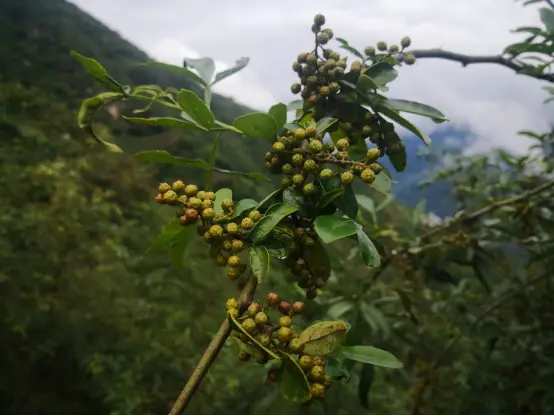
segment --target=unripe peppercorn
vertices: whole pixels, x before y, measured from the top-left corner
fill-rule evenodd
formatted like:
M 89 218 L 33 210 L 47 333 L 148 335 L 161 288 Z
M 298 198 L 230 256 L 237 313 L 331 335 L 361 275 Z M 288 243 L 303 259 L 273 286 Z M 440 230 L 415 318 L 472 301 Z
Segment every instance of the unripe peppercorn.
M 375 48 L 371 46 L 367 46 L 364 50 L 365 55 L 369 57 L 374 56 L 376 52 Z
M 325 45 L 330 39 L 330 38 L 327 33 L 323 32 L 319 32 L 321 33 L 318 33 L 316 38 L 318 43 L 322 45 Z
M 314 126 L 310 126 L 305 129 L 305 136 L 308 138 L 314 137 L 317 133 L 316 127 Z
M 243 230 L 248 230 L 252 229 L 254 225 L 254 221 L 250 218 L 246 217 L 247 218 L 243 218 L 241 222 L 241 228 L 245 229 Z
M 383 169 L 383 167 L 378 163 L 373 163 L 369 165 L 369 167 L 375 174 L 379 174 Z
M 203 238 L 206 243 L 211 244 L 211 243 L 213 240 L 213 238 L 209 232 L 210 231 L 206 231 L 203 235 Z
M 281 181 L 281 185 L 286 188 L 286 187 L 290 187 L 292 184 L 292 179 L 289 177 L 283 177 Z
M 304 139 L 306 135 L 306 131 L 303 129 L 297 129 L 294 134 L 296 140 L 302 140 Z
M 278 337 L 281 342 L 287 343 L 291 341 L 294 338 L 292 330 L 288 327 L 281 327 L 278 331 Z
M 300 72 L 302 70 L 302 66 L 299 62 L 295 61 L 292 65 L 292 70 L 295 72 Z
M 389 53 L 393 54 L 398 52 L 399 50 L 399 49 L 398 45 L 392 44 L 394 45 L 390 45 L 388 49 L 389 51 Z
M 304 162 L 304 158 L 302 154 L 296 153 L 298 154 L 294 154 L 292 158 L 292 165 L 297 166 L 302 166 Z
M 362 63 L 359 61 L 356 61 L 352 62 L 350 69 L 351 72 L 360 72 L 362 68 Z
M 292 179 L 293 184 L 296 186 L 300 186 L 303 184 L 304 180 L 304 176 L 300 174 L 295 174 Z
M 238 268 L 234 267 L 229 267 L 227 270 L 227 277 L 232 281 L 236 280 L 240 275 L 242 271 Z
M 286 314 L 285 315 L 289 313 L 291 309 L 291 304 L 285 301 L 281 301 L 279 304 L 279 310 L 282 314 Z
M 355 175 L 350 171 L 346 171 L 341 174 L 341 183 L 346 185 L 351 184 L 353 183 L 355 179 Z
M 251 358 L 251 354 L 245 351 L 239 351 L 238 357 L 240 361 L 247 361 Z
M 228 265 L 232 267 L 237 267 L 240 265 L 240 261 L 241 261 L 239 256 L 233 255 L 234 256 L 230 256 L 228 260 Z
M 403 61 L 408 65 L 413 65 L 416 61 L 416 59 L 414 55 L 412 54 L 408 54 L 404 57 Z
M 308 54 L 307 52 L 303 52 L 298 55 L 297 60 L 300 63 L 305 63 L 307 58 Z
M 279 325 L 282 327 L 290 327 L 292 323 L 292 319 L 288 316 L 281 316 L 279 319 Z
M 344 138 L 343 139 L 339 139 L 336 143 L 336 148 L 340 151 L 344 151 L 348 149 L 350 144 L 348 140 L 349 139 Z
M 212 208 L 213 206 L 213 201 L 209 200 L 203 200 L 202 203 L 202 208 Z
M 163 194 L 171 189 L 171 186 L 167 183 L 160 183 L 159 187 L 158 189 L 161 194 Z
M 319 26 L 323 26 L 325 23 L 325 16 L 321 14 L 316 14 L 314 18 L 314 24 Z
M 317 64 L 317 60 L 316 56 L 312 53 L 309 53 L 307 56 L 306 61 L 308 64 L 313 66 Z
M 270 345 L 271 343 L 271 337 L 266 334 L 260 333 L 256 338 L 256 339 L 261 345 L 266 347 Z
M 366 168 L 361 174 L 360 176 L 362 180 L 363 181 L 368 184 L 370 184 L 374 182 L 375 178 L 375 174 L 372 169 L 368 168 Z
M 176 191 L 182 190 L 185 186 L 185 185 L 182 180 L 178 180 L 174 182 L 173 181 L 172 188 L 175 192 Z
M 319 94 L 320 92 L 321 96 L 326 97 L 330 95 L 330 90 L 328 86 L 322 86 L 319 90 Z
M 280 301 L 279 295 L 278 295 L 275 293 L 272 292 L 267 295 L 267 299 L 268 303 L 270 306 L 274 306 L 278 304 Z
M 314 398 L 320 398 L 324 397 L 325 389 L 324 385 L 323 385 L 319 383 L 315 383 L 311 384 L 311 396 Z
M 174 202 L 178 200 L 178 195 L 172 190 L 168 190 L 163 194 L 163 198 L 164 202 Z
M 215 216 L 215 210 L 212 208 L 207 208 L 202 211 L 202 217 L 206 220 L 212 220 Z
M 182 204 L 182 205 L 186 205 L 188 200 L 188 198 L 184 195 L 183 195 L 179 197 L 178 202 Z
M 328 375 L 324 375 L 323 379 L 323 383 L 326 388 L 330 387 L 332 383 L 332 377 Z
M 255 318 L 254 318 L 257 324 L 262 326 L 267 324 L 268 320 L 268 317 L 266 313 L 262 312 L 258 312 L 255 316 Z
M 302 352 L 304 348 L 304 344 L 297 338 L 293 338 L 290 342 L 289 344 L 289 348 L 290 350 L 293 354 L 297 354 Z
M 411 41 L 410 37 L 406 37 L 408 36 L 401 38 L 401 44 L 402 48 L 406 48 L 410 46 L 411 45 Z
M 221 202 L 221 208 L 225 211 L 231 211 L 233 210 L 235 205 L 233 201 L 230 199 L 226 199 Z
M 251 318 L 248 318 L 244 320 L 242 324 L 243 327 L 246 332 L 250 333 L 254 332 L 257 326 L 255 321 Z
M 231 241 L 227 240 L 224 240 L 222 244 L 222 249 L 225 251 L 231 251 L 232 247 L 232 245 Z
M 309 146 L 310 150 L 315 153 L 320 153 L 323 149 L 323 144 L 320 140 L 314 139 L 310 142 Z
M 190 197 L 196 196 L 196 195 L 198 192 L 199 191 L 197 186 L 193 184 L 189 184 L 191 185 L 187 185 L 184 190 L 185 194 Z
M 272 150 L 276 152 L 283 152 L 286 148 L 285 144 L 281 142 L 274 142 L 272 146 Z
M 232 308 L 228 310 L 228 312 L 230 316 L 235 318 L 239 317 L 240 313 L 238 308 Z
M 296 94 L 300 93 L 301 89 L 301 85 L 299 83 L 295 83 L 291 85 L 291 92 L 294 94 Z
M 334 172 L 330 169 L 328 168 L 324 168 L 320 173 L 320 178 L 323 179 L 329 179 L 333 177 L 334 176 Z
M 216 256 L 216 263 L 221 266 L 225 266 L 227 263 L 227 257 L 221 253 Z
M 307 355 L 303 355 L 299 360 L 299 364 L 302 369 L 307 370 L 313 367 L 313 360 L 312 356 Z
M 217 225 L 212 225 L 209 229 L 209 234 L 214 237 L 219 237 L 222 235 L 223 231 L 222 227 L 221 226 L 216 224 Z
M 315 365 L 311 368 L 310 373 L 310 378 L 317 381 L 318 380 L 322 380 L 325 374 L 323 366 Z
M 379 51 L 383 51 L 383 52 L 387 50 L 387 46 L 386 42 L 382 41 L 378 41 L 380 42 L 377 42 L 377 48 Z
M 340 88 L 340 85 L 336 82 L 331 82 L 329 85 L 329 90 L 331 94 L 334 94 L 338 92 Z
M 313 365 L 315 366 L 319 366 L 324 367 L 324 358 L 320 356 L 314 356 L 313 359 Z
M 332 30 L 333 29 L 327 28 L 322 30 L 323 33 L 327 34 L 328 38 L 331 39 L 333 38 L 334 34 Z
M 244 245 L 243 241 L 239 240 L 234 240 L 230 243 L 231 245 L 230 249 L 235 253 L 239 253 L 240 252 L 244 249 Z
M 204 199 L 208 199 L 214 201 L 215 201 L 216 197 L 216 195 L 215 193 L 210 191 L 211 192 L 205 192 Z
M 304 302 L 298 301 L 299 302 L 294 302 L 292 306 L 293 312 L 296 314 L 300 314 L 304 312 L 306 307 L 306 306 Z
M 261 218 L 261 216 L 262 216 L 260 212 L 256 210 L 252 210 L 248 215 L 248 218 L 252 219 L 254 222 L 258 222 Z
M 294 169 L 292 165 L 287 163 L 282 166 L 282 173 L 285 174 L 292 174 L 294 171 Z
M 226 305 L 226 309 L 237 309 L 239 308 L 239 304 L 237 300 L 233 298 L 231 298 L 227 300 Z
M 195 210 L 201 209 L 202 205 L 202 200 L 199 200 L 201 199 L 194 197 L 190 197 L 187 203 L 188 208 L 197 209 Z
M 312 183 L 307 183 L 303 188 L 303 192 L 307 195 L 311 195 L 315 193 L 316 189 L 314 184 Z
M 228 223 L 226 226 L 226 232 L 230 235 L 234 235 L 238 234 L 239 230 L 239 226 L 235 223 Z
M 380 150 L 377 148 L 372 148 L 367 150 L 367 159 L 370 161 L 374 161 L 378 159 L 381 155 L 380 154 Z
M 303 169 L 304 170 L 307 172 L 312 172 L 316 170 L 317 168 L 317 164 L 313 159 L 309 159 L 304 162 Z
M 196 197 L 202 200 L 204 200 L 206 196 L 206 192 L 204 191 L 199 191 L 196 195 Z
M 251 317 L 255 317 L 257 313 L 259 313 L 261 310 L 261 306 L 257 303 L 253 303 L 251 304 L 250 304 L 247 310 L 247 314 Z

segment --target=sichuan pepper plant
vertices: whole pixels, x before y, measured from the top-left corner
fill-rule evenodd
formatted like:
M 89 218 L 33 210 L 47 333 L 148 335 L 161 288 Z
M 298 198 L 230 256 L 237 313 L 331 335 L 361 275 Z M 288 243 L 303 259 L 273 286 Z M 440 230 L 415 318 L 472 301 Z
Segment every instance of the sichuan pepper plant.
M 343 39 L 335 38 L 340 47 L 356 57 L 354 61 L 327 46 L 334 36 L 332 29 L 325 28 L 325 17 L 319 13 L 313 20 L 314 49 L 300 53 L 290 68 L 298 75 L 298 82 L 291 86 L 291 92 L 302 98 L 287 105 L 278 102 L 267 113 L 255 112 L 239 117 L 230 125 L 217 120 L 210 108 L 212 86 L 246 66 L 249 59 L 241 58 L 233 68 L 216 73 L 212 59 L 187 60 L 184 68 L 151 61 L 145 65 L 173 71 L 194 81 L 196 91 L 145 85 L 132 87 L 118 83 L 96 60 L 71 52 L 91 75 L 111 90 L 85 100 L 79 113 L 79 125 L 110 151 L 122 152 L 118 146 L 99 137 L 93 127 L 93 119 L 98 110 L 117 101 L 131 100 L 147 103 L 146 111 L 157 105 L 174 112 L 175 116 L 144 117 L 124 116 L 131 123 L 199 131 L 213 134 L 213 146 L 209 160 L 184 158 L 161 151 L 144 151 L 133 156 L 140 161 L 168 163 L 206 170 L 206 182 L 200 186 L 184 179 L 160 184 L 152 197 L 176 215 L 153 241 L 151 249 L 169 248 L 174 256 L 182 256 L 189 244 L 196 239 L 204 242 L 209 255 L 241 289 L 241 294 L 221 306 L 227 315 L 172 409 L 171 414 L 180 413 L 188 403 L 229 335 L 237 344 L 239 361 L 252 360 L 267 367 L 269 379 L 278 383 L 285 398 L 298 403 L 324 399 L 325 392 L 341 375 L 337 368 L 345 359 L 392 368 L 401 368 L 403 364 L 388 352 L 366 345 L 344 345 L 351 324 L 342 320 L 317 321 L 304 328 L 299 326 L 296 316 L 305 312 L 306 304 L 300 299 L 282 299 L 276 293 L 260 294 L 255 292 L 256 286 L 269 275 L 271 263 L 283 263 L 308 300 L 320 295 L 331 273 L 328 245 L 344 237 L 356 241 L 361 254 L 359 260 L 371 269 L 380 267 L 380 251 L 357 221 L 358 202 L 351 186 L 357 181 L 384 193 L 390 191 L 391 181 L 380 161 L 387 157 L 398 173 L 405 169 L 406 148 L 396 129 L 397 124 L 409 130 L 429 145 L 430 138 L 400 114 L 404 112 L 425 116 L 438 123 L 446 121 L 444 115 L 432 107 L 411 101 L 387 98 L 388 85 L 398 76 L 395 66 L 414 64 L 415 57 L 405 50 L 411 45 L 408 36 L 402 39 L 399 46 L 380 42 L 360 52 Z M 225 132 L 267 141 L 268 150 L 263 161 L 269 174 L 279 179 L 279 186 L 261 201 L 250 199 L 235 200 L 231 189 L 213 189 L 213 172 L 259 179 L 259 175 L 224 170 L 214 166 L 221 137 Z M 295 113 L 294 121 L 287 122 L 289 112 Z

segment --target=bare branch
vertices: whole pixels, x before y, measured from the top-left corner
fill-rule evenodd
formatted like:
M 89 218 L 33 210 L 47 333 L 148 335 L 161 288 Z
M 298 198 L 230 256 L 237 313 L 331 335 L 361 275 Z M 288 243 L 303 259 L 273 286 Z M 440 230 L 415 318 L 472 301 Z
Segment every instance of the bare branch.
M 401 54 L 402 55 L 412 54 L 418 59 L 434 58 L 459 62 L 463 67 L 474 64 L 497 64 L 508 68 L 519 74 L 524 75 L 552 83 L 554 83 L 554 75 L 542 73 L 543 74 L 534 74 L 521 72 L 527 67 L 510 59 L 506 58 L 501 55 L 484 55 L 480 56 L 476 55 L 466 55 L 439 49 L 430 49 L 426 50 L 414 50 Z

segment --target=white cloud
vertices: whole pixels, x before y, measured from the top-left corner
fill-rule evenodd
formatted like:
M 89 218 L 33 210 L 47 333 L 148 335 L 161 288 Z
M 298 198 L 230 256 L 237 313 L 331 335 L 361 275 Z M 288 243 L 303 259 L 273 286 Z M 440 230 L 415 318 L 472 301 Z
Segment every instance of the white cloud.
M 264 110 L 277 101 L 287 102 L 293 99 L 288 86 L 296 80 L 290 66 L 297 54 L 313 45 L 309 27 L 314 14 L 320 12 L 327 16 L 328 24 L 337 35 L 360 47 L 382 40 L 393 43 L 408 34 L 412 39 L 413 47 L 418 49 L 438 47 L 462 53 L 479 54 L 494 54 L 521 38 L 509 32 L 512 28 L 539 24 L 539 19 L 536 7 L 522 7 L 520 2 L 492 0 L 446 2 L 442 0 L 374 0 L 370 2 L 359 0 L 316 0 L 268 2 L 249 0 L 226 1 L 214 0 L 208 4 L 200 1 L 160 0 L 153 2 L 142 0 L 72 0 L 79 6 L 108 25 L 156 59 L 180 65 L 184 56 L 211 56 L 218 60 L 218 69 L 231 66 L 238 57 L 250 56 L 251 64 L 238 75 L 234 75 L 217 86 L 216 90 L 256 109 Z M 414 67 L 402 68 L 398 79 L 391 88 L 390 96 L 415 100 L 435 106 L 444 112 L 454 125 L 469 127 L 477 139 L 477 148 L 484 149 L 494 146 L 504 146 L 516 151 L 524 151 L 528 143 L 515 132 L 524 129 L 545 129 L 552 120 L 550 108 L 541 104 L 545 96 L 540 88 L 541 83 L 528 77 L 515 75 L 508 69 L 491 65 L 478 65 L 462 68 L 459 64 L 432 59 L 419 61 Z M 410 118 L 430 133 L 442 126 L 416 118 Z

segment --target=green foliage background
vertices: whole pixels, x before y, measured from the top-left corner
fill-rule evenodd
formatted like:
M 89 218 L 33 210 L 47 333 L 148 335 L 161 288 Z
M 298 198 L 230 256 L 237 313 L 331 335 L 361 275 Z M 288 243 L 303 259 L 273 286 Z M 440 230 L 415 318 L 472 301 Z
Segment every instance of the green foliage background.
M 224 316 L 224 301 L 235 294 L 234 285 L 208 260 L 201 244 L 192 249 L 183 268 L 171 268 L 166 252 L 147 256 L 143 253 L 171 214 L 153 204 L 152 195 L 158 181 L 179 179 L 201 183 L 203 172 L 166 166 L 139 165 L 127 155 L 106 154 L 76 128 L 76 110 L 82 99 L 102 90 L 69 55 L 70 48 L 102 62 L 116 78 L 128 83 L 194 88 L 185 78 L 135 65 L 148 57 L 86 14 L 62 0 L 5 0 L 0 5 L 0 259 L 0 410 L 4 413 L 50 414 L 87 413 L 161 413 L 168 410 Z M 350 370 L 350 383 L 331 388 L 325 404 L 300 407 L 285 402 L 259 365 L 238 363 L 233 345 L 225 346 L 186 413 L 291 414 L 411 413 L 428 369 L 452 338 L 465 331 L 434 371 L 419 412 L 433 413 L 551 413 L 554 409 L 554 370 L 552 289 L 550 279 L 518 291 L 519 285 L 552 268 L 552 236 L 551 197 L 546 195 L 536 203 L 503 212 L 469 230 L 490 257 L 485 266 L 474 266 L 476 247 L 460 251 L 442 243 L 426 252 L 427 266 L 411 269 L 396 261 L 372 284 L 373 271 L 344 260 L 358 253 L 348 242 L 331 246 L 336 267 L 325 296 L 308 304 L 307 320 L 341 317 L 353 324 L 352 342 L 366 343 L 390 350 L 405 363 L 405 369 L 395 371 L 356 364 Z M 521 193 L 545 181 L 553 166 L 550 158 L 540 158 L 541 173 L 529 173 L 524 167 L 532 162 L 500 152 L 485 158 L 463 158 L 451 172 L 442 172 L 456 187 L 456 194 L 468 213 L 495 200 Z M 132 125 L 105 114 L 102 129 L 126 150 L 166 149 L 183 157 L 207 157 L 212 144 L 205 135 Z M 360 216 L 387 249 L 409 242 L 430 229 L 414 213 L 393 202 L 377 212 L 374 207 L 386 201 L 382 195 L 366 193 Z M 240 171 L 261 172 L 266 143 L 228 136 L 222 144 L 218 166 L 232 170 L 240 159 Z M 232 187 L 237 198 L 262 198 L 272 187 L 245 178 L 216 175 L 216 187 Z M 249 110 L 224 97 L 214 96 L 212 108 L 217 117 L 226 123 Z M 269 288 L 292 300 L 302 299 L 277 268 L 258 293 Z M 519 294 L 466 331 L 481 311 L 512 290 Z M 511 168 L 476 175 L 489 163 Z M 537 135 L 537 142 L 546 150 L 553 136 Z

